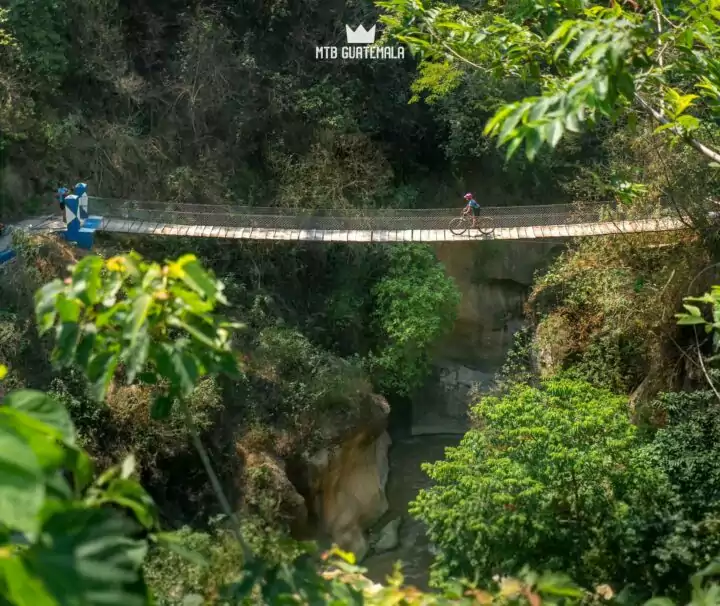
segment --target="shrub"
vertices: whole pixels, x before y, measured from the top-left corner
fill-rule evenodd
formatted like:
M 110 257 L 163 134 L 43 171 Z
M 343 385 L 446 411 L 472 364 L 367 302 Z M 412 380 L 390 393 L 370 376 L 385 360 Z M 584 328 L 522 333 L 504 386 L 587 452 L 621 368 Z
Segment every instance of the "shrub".
M 452 279 L 448 276 L 430 248 L 416 245 L 401 245 L 389 250 L 390 264 L 387 272 L 375 287 L 374 294 L 376 302 L 375 320 L 382 344 L 376 353 L 370 357 L 368 365 L 379 386 L 387 393 L 405 396 L 421 386 L 429 371 L 431 347 L 452 328 L 460 300 L 460 292 Z
M 659 562 L 657 571 L 666 586 L 676 588 L 684 586 L 690 574 L 708 564 L 720 551 L 720 404 L 712 391 L 665 393 L 654 404 L 655 411 L 666 418 L 666 427 L 657 431 L 652 444 L 652 450 L 657 467 L 666 473 L 677 495 L 674 513 L 677 523 L 673 530 L 657 548 Z
M 478 426 L 467 433 L 458 447 L 447 449 L 446 460 L 423 466 L 437 485 L 422 491 L 411 505 L 411 513 L 427 524 L 431 541 L 440 549 L 432 571 L 435 584 L 457 575 L 486 581 L 496 574 L 513 575 L 524 565 L 569 571 L 584 584 L 640 582 L 649 578 L 644 552 L 645 532 L 666 507 L 671 494 L 668 481 L 636 439 L 636 430 L 628 418 L 625 399 L 585 383 L 567 380 L 551 380 L 536 388 L 521 385 L 513 387 L 504 398 L 485 397 L 471 409 Z
M 553 363 L 552 372 L 575 366 L 575 377 L 624 393 L 633 392 L 645 377 L 651 378 L 646 393 L 649 399 L 660 390 L 675 389 L 676 373 L 670 370 L 678 354 L 673 342 L 677 331 L 673 317 L 697 270 L 705 264 L 708 257 L 699 238 L 685 234 L 636 234 L 583 239 L 573 244 L 537 281 L 528 302 L 528 309 L 538 325 L 535 346 L 538 352 L 548 354 Z

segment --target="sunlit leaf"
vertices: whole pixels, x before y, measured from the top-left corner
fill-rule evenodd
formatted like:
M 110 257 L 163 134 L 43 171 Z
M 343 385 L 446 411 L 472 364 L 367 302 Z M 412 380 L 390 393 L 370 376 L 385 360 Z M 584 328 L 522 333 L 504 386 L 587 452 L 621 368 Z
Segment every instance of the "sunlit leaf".
M 101 402 L 104 398 L 118 364 L 118 355 L 110 352 L 104 352 L 95 355 L 90 361 L 87 370 L 87 374 L 92 386 L 93 397 Z
M 37 457 L 26 441 L 15 431 L 7 420 L 0 419 L 0 522 L 9 528 L 29 533 L 35 533 L 39 522 L 38 515 L 45 496 L 44 474 Z
M 134 346 L 141 328 L 145 323 L 153 300 L 151 296 L 147 294 L 141 294 L 133 301 L 128 320 L 125 337 L 130 341 L 130 346 Z
M 65 407 L 43 392 L 31 390 L 20 390 L 10 393 L 3 401 L 4 405 L 21 412 L 57 430 L 65 441 L 71 444 L 74 443 L 75 435 L 74 427 L 69 414 Z
M 4 578 L 13 606 L 57 606 L 58 602 L 48 594 L 42 581 L 39 577 L 28 570 L 21 559 L 16 557 L 0 558 L 0 574 Z
M 139 523 L 147 529 L 151 529 L 157 525 L 157 514 L 156 507 L 152 499 L 137 481 L 127 478 L 116 478 L 110 482 L 99 501 L 99 503 L 111 503 L 128 509 L 132 512 Z
M 701 317 L 702 315 L 701 310 L 696 306 L 685 304 L 683 306 L 692 316 Z
M 79 325 L 75 322 L 62 322 L 59 326 L 59 330 L 56 343 L 56 347 L 53 353 L 53 361 L 61 367 L 66 366 L 71 363 L 74 357 L 80 334 Z
M 101 287 L 101 272 L 103 265 L 102 258 L 90 255 L 84 258 L 76 265 L 73 271 L 74 280 L 80 281 L 84 284 L 84 288 L 77 292 L 77 296 L 86 305 L 95 305 L 99 300 L 99 294 Z
M 694 325 L 705 324 L 705 320 L 701 317 L 698 317 L 690 315 L 681 314 L 677 314 L 678 319 L 677 324 L 680 325 Z

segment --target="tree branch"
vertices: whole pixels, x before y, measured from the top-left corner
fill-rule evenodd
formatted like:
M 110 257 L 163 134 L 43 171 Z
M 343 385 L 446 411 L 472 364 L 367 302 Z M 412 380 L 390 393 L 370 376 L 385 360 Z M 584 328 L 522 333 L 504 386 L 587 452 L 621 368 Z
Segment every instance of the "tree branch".
M 720 164 L 720 153 L 703 144 L 692 137 L 682 132 L 682 130 L 676 127 L 672 127 L 668 130 L 683 138 L 686 143 L 711 160 Z M 664 125 L 671 122 L 661 113 L 648 104 L 643 98 L 636 94 L 635 98 L 639 104 L 659 122 Z
M 244 565 L 252 560 L 252 552 L 242 535 L 241 529 L 236 516 L 232 509 L 209 459 L 209 455 L 203 445 L 186 401 L 184 398 L 180 398 L 180 406 L 184 415 L 186 426 L 190 433 L 192 441 L 201 459 L 202 463 L 209 478 L 214 492 L 225 514 L 229 519 L 231 527 L 236 539 L 240 545 L 244 556 Z

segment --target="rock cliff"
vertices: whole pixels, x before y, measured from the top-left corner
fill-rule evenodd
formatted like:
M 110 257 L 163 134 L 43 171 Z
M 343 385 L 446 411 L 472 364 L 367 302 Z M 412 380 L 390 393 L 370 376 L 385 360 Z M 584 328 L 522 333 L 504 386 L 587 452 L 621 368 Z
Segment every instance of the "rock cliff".
M 439 346 L 434 355 L 434 374 L 413 401 L 412 435 L 447 433 L 464 433 L 467 429 L 468 392 L 476 385 L 487 386 L 493 378 L 496 371 L 502 364 L 514 334 L 523 325 L 523 307 L 533 282 L 535 273 L 546 268 L 563 247 L 563 243 L 543 242 L 479 241 L 464 243 L 439 243 L 435 245 L 435 252 L 447 271 L 456 281 L 463 295 L 456 322 L 452 332 Z
M 322 433 L 328 437 L 323 446 L 311 452 L 304 452 L 282 457 L 270 452 L 254 452 L 238 447 L 245 464 L 243 487 L 245 494 L 263 494 L 270 510 L 263 512 L 284 519 L 297 538 L 305 538 L 309 535 L 327 539 L 347 551 L 353 552 L 360 561 L 367 553 L 368 545 L 365 531 L 387 511 L 388 505 L 385 490 L 388 473 L 388 451 L 391 441 L 386 430 L 390 408 L 386 400 L 375 394 L 368 394 L 349 415 L 327 415 Z

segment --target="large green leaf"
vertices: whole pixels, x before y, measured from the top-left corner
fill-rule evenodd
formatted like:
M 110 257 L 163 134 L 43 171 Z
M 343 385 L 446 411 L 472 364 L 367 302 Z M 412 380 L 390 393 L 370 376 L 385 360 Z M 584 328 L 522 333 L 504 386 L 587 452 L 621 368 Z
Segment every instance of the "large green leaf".
M 111 481 L 109 485 L 101 497 L 100 502 L 113 503 L 131 510 L 140 524 L 149 529 L 153 528 L 157 522 L 157 513 L 155 504 L 153 500 L 137 481 L 126 478 L 118 478 Z
M 15 557 L 0 559 L 0 573 L 4 576 L 10 598 L 14 606 L 57 606 L 58 602 L 48 594 L 42 580 L 29 572 L 20 558 Z
M 62 434 L 54 428 L 31 417 L 23 412 L 3 406 L 0 410 L 0 424 L 11 429 L 11 431 L 20 437 L 33 452 L 41 469 L 47 477 L 51 477 L 62 468 L 66 458 L 66 449 L 62 440 Z M 67 446 L 72 449 L 72 444 Z
M 60 366 L 65 366 L 71 363 L 73 359 L 80 335 L 79 325 L 75 322 L 63 322 L 58 325 L 58 330 L 56 346 L 53 352 L 53 361 Z
M 152 297 L 148 294 L 141 294 L 133 301 L 131 310 L 129 314 L 124 336 L 130 343 L 132 347 L 138 338 L 139 334 L 147 319 L 148 314 L 153 301 Z
M 36 317 L 40 333 L 42 334 L 48 331 L 54 324 L 57 313 L 55 306 L 55 301 L 58 294 L 64 290 L 64 283 L 60 280 L 56 280 L 47 284 L 35 293 L 35 307 Z
M 66 457 L 64 467 L 73 472 L 74 486 L 76 493 L 80 493 L 89 485 L 93 478 L 94 469 L 92 460 L 84 450 L 76 447 L 66 448 Z
M 144 328 L 135 336 L 136 340 L 123 354 L 123 360 L 125 364 L 125 368 L 127 383 L 130 384 L 134 381 L 139 372 L 143 369 L 147 360 L 150 347 L 150 337 Z
M 38 514 L 42 506 L 45 495 L 44 474 L 37 457 L 26 441 L 12 426 L 12 420 L 4 416 L 0 421 L 0 522 L 10 528 L 29 533 L 36 533 L 38 524 Z
M 61 322 L 66 323 L 78 323 L 81 313 L 81 303 L 78 299 L 68 298 L 64 293 L 60 293 L 57 298 L 55 304 Z
M 216 298 L 222 302 L 225 302 L 220 291 L 218 282 L 209 275 L 192 255 L 187 255 L 178 259 L 178 263 L 182 268 L 183 272 L 181 276 L 182 281 L 199 294 L 209 299 Z
M 43 526 L 42 541 L 32 546 L 21 556 L 29 572 L 42 578 L 48 592 L 56 598 L 60 604 L 74 605 L 123 606 L 144 606 L 147 602 L 147 592 L 141 574 L 141 566 L 148 547 L 144 541 L 133 538 L 139 527 L 117 512 L 106 509 L 87 509 L 78 508 L 54 513 Z
M 86 305 L 95 305 L 99 300 L 99 295 L 102 284 L 101 273 L 104 264 L 102 258 L 92 255 L 84 258 L 78 262 L 73 271 L 73 281 L 72 292 Z
M 103 400 L 113 376 L 118 363 L 118 356 L 110 352 L 103 352 L 96 355 L 91 359 L 87 369 L 87 375 L 93 385 L 92 393 L 96 400 L 100 401 Z
M 198 366 L 197 361 L 190 352 L 179 351 L 169 344 L 162 344 L 155 349 L 155 357 L 158 369 L 161 375 L 167 378 L 171 381 L 171 392 L 181 394 L 186 396 L 190 394 L 194 388 L 198 375 Z
M 75 430 L 69 414 L 65 408 L 45 393 L 33 390 L 21 390 L 10 393 L 3 401 L 6 406 L 22 412 L 35 419 L 57 430 L 67 443 L 73 444 L 75 439 Z
M 96 329 L 94 325 L 83 325 L 84 333 L 80 340 L 75 355 L 75 361 L 80 368 L 84 369 L 88 367 L 89 361 L 94 348 L 97 335 Z

